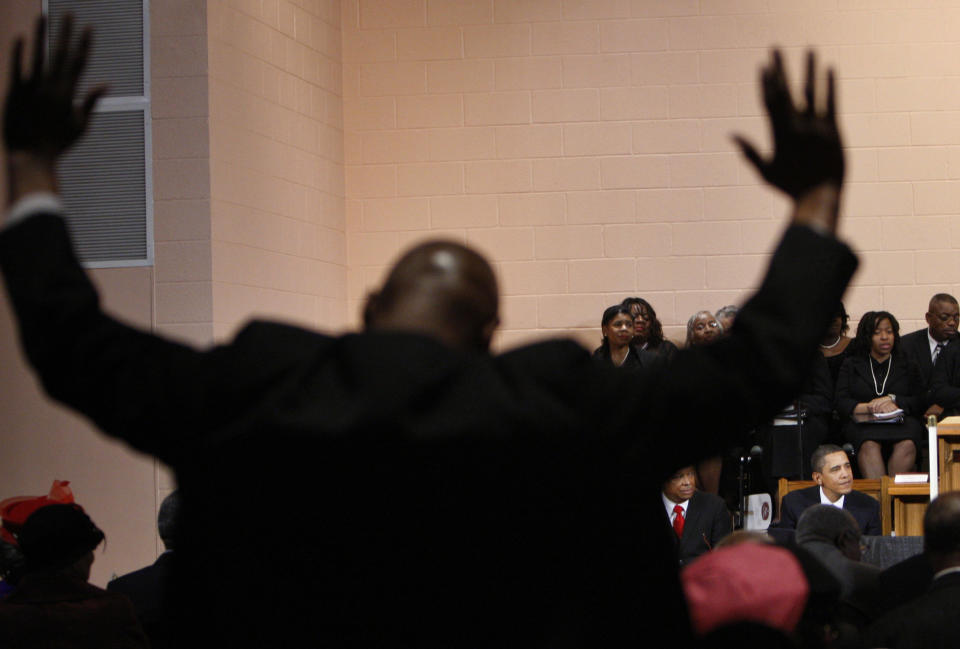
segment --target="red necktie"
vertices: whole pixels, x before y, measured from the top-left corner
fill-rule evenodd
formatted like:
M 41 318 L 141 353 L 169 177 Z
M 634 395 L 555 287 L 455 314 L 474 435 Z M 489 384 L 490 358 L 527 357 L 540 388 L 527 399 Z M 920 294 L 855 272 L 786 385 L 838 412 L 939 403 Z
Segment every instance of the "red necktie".
M 684 524 L 683 507 L 680 505 L 675 505 L 674 511 L 676 515 L 673 522 L 673 528 L 679 538 L 681 538 L 683 532 Z

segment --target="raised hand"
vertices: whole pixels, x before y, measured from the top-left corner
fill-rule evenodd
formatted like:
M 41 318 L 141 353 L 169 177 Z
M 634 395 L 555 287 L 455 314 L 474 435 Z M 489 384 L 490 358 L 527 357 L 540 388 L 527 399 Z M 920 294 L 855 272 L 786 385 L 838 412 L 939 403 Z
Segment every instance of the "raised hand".
M 740 136 L 733 137 L 744 154 L 766 181 L 798 201 L 813 189 L 823 185 L 830 185 L 839 190 L 843 180 L 845 167 L 841 140 L 836 121 L 835 84 L 833 70 L 827 71 L 827 92 L 824 109 L 818 110 L 815 89 L 815 61 L 813 51 L 807 54 L 804 106 L 796 106 L 791 96 L 780 52 L 774 49 L 770 65 L 762 69 L 761 78 L 765 105 L 772 131 L 774 150 L 772 158 L 764 160 L 754 146 Z
M 22 38 L 17 40 L 13 49 L 11 79 L 4 106 L 3 135 L 7 151 L 11 154 L 22 153 L 51 162 L 71 146 L 86 130 L 93 107 L 106 88 L 100 87 L 91 90 L 79 105 L 74 103 L 77 83 L 86 64 L 91 41 L 91 29 L 85 29 L 74 44 L 72 16 L 66 16 L 51 60 L 45 61 L 44 37 L 47 23 L 43 17 L 38 19 L 33 47 L 32 66 L 29 76 L 25 75 L 22 66 L 24 43 Z

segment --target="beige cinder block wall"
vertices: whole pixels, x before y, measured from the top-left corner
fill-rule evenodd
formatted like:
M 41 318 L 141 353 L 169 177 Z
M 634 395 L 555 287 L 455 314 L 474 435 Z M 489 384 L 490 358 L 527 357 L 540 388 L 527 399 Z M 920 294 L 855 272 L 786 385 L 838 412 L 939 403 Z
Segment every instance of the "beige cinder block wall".
M 838 66 L 841 120 L 849 153 L 844 232 L 864 260 L 846 303 L 855 321 L 864 310 L 886 307 L 900 317 L 907 332 L 919 326 L 930 294 L 959 289 L 960 139 L 960 2 L 902 9 L 903 3 L 854 0 L 343 0 L 344 96 L 350 314 L 396 252 L 425 237 L 446 236 L 480 247 L 496 262 L 505 292 L 502 346 L 571 331 L 590 345 L 598 344 L 600 310 L 630 294 L 649 298 L 673 339 L 682 339 L 685 321 L 695 310 L 741 302 L 756 283 L 786 216 L 786 202 L 763 186 L 735 152 L 728 135 L 737 131 L 767 145 L 756 76 L 771 44 L 784 46 L 793 78 L 798 80 L 803 47 L 814 45 L 824 61 Z
M 649 297 L 676 339 L 689 312 L 738 300 L 753 286 L 782 222 L 786 204 L 761 186 L 729 146 L 729 131 L 764 138 L 755 77 L 770 42 L 785 45 L 795 79 L 802 47 L 810 43 L 839 68 L 842 120 L 850 153 L 845 232 L 865 261 L 846 302 L 852 315 L 881 305 L 901 316 L 907 329 L 917 326 L 930 293 L 958 289 L 960 106 L 959 3 L 901 9 L 899 2 L 772 0 L 350 0 L 300 1 L 163 0 L 151 2 L 156 254 L 155 267 L 96 271 L 108 308 L 132 321 L 201 345 L 228 334 L 249 315 L 261 313 L 336 329 L 354 318 L 364 294 L 400 248 L 438 233 L 479 246 L 493 258 L 503 279 L 505 327 L 499 345 L 570 332 L 595 345 L 600 309 L 630 293 Z M 78 495 L 111 539 L 94 568 L 94 582 L 149 562 L 157 551 L 152 509 L 172 485 L 163 471 L 94 433 L 83 421 L 44 400 L 20 356 L 6 302 L 0 304 L 0 496 L 45 492 L 54 477 L 72 479 Z M 13 34 L 28 31 L 40 0 L 10 0 L 2 5 L 0 47 L 7 52 Z
M 77 498 L 107 535 L 106 549 L 98 553 L 90 580 L 103 586 L 110 577 L 152 562 L 161 549 L 156 533 L 155 512 L 160 499 L 172 488 L 169 476 L 156 463 L 99 434 L 86 420 L 47 400 L 21 355 L 6 295 L 0 297 L 0 463 L 0 498 L 16 495 L 46 494 L 53 479 L 68 479 Z M 209 239 L 209 217 L 184 198 L 183 177 L 170 172 L 177 166 L 176 155 L 165 148 L 164 123 L 189 103 L 195 115 L 206 115 L 205 81 L 198 85 L 184 66 L 170 64 L 170 56 L 192 44 L 192 51 L 205 48 L 204 22 L 190 24 L 191 14 L 172 4 L 154 3 L 152 15 L 155 96 L 161 99 L 154 107 L 154 138 L 164 143 L 155 148 L 155 267 L 100 269 L 91 273 L 102 294 L 105 308 L 129 322 L 202 342 L 209 342 L 209 317 L 204 331 L 198 311 L 178 305 L 166 306 L 171 283 L 169 256 L 178 243 Z M 32 31 L 34 20 L 42 8 L 39 0 L 4 2 L 0 24 L 0 51 L 9 53 L 14 37 Z M 209 281 L 205 290 L 201 287 L 193 306 L 209 303 Z M 0 83 L 5 89 L 10 69 L 2 65 Z M 197 274 L 180 278 L 195 280 L 203 277 L 203 270 L 193 263 Z M 162 100 L 177 97 L 177 108 Z M 0 189 L 6 205 L 6 185 Z
M 312 327 L 341 328 L 346 322 L 346 244 L 345 240 L 339 0 L 230 2 L 209 0 L 207 4 L 209 47 L 211 246 L 213 293 L 213 333 L 218 339 L 228 335 L 251 316 L 278 317 Z
M 226 335 L 255 313 L 334 329 L 345 323 L 346 286 L 340 76 L 339 0 L 306 3 L 180 0 L 150 3 L 154 184 L 155 266 L 95 271 L 107 309 L 139 325 L 200 347 Z M 103 586 L 110 577 L 150 563 L 162 548 L 155 531 L 155 512 L 161 499 L 175 487 L 168 470 L 93 431 L 84 421 L 46 399 L 21 358 L 6 300 L 0 303 L 0 335 L 3 341 L 0 366 L 0 496 L 45 493 L 53 478 L 70 479 L 76 495 L 109 536 L 108 551 L 98 555 L 91 581 Z M 40 1 L 5 3 L 0 45 L 6 53 L 16 33 L 30 32 Z

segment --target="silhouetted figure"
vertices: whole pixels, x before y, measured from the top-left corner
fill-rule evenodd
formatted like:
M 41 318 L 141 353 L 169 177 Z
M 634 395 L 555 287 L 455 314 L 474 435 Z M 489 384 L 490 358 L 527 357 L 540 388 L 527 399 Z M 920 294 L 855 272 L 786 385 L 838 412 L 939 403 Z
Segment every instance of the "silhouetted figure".
M 13 593 L 0 602 L 0 646 L 21 649 L 88 649 L 94 647 L 125 648 L 145 648 L 149 646 L 129 601 L 121 595 L 112 594 L 87 582 L 94 559 L 93 550 L 104 540 L 104 534 L 77 504 L 55 504 L 40 508 L 29 517 L 16 538 L 26 561 L 26 572 L 20 579 Z
M 934 571 L 933 581 L 926 593 L 883 616 L 865 634 L 865 646 L 898 649 L 936 649 L 956 647 L 958 640 L 956 621 L 960 615 L 960 492 L 950 492 L 941 495 L 930 504 L 924 516 L 924 553 L 929 559 Z
M 175 491 L 164 498 L 158 512 L 158 532 L 166 550 L 151 565 L 113 579 L 107 585 L 107 591 L 120 593 L 126 596 L 133 603 L 137 617 L 149 639 L 152 649 L 163 649 L 174 646 L 169 635 L 171 622 L 165 606 L 166 591 L 175 557 L 176 538 L 180 504 L 179 493 Z
M 766 99 L 776 139 L 774 156 L 767 161 L 741 140 L 749 160 L 794 202 L 793 218 L 758 294 L 741 309 L 733 336 L 712 346 L 678 353 L 669 371 L 638 375 L 599 365 L 573 341 L 549 341 L 493 357 L 486 350 L 498 322 L 496 278 L 479 254 L 452 241 L 421 244 L 402 256 L 364 309 L 365 333 L 332 337 L 277 323 L 252 322 L 228 343 L 203 353 L 128 326 L 102 313 L 96 292 L 72 254 L 70 241 L 52 194 L 24 201 L 27 189 L 55 190 L 55 159 L 83 132 L 93 100 L 72 104 L 75 75 L 82 69 L 87 46 L 71 49 L 69 27 L 54 52 L 52 71 L 14 79 L 6 108 L 12 207 L 0 239 L 0 259 L 27 356 L 53 397 L 87 414 L 101 429 L 174 466 L 182 498 L 182 526 L 172 584 L 179 645 L 215 646 L 438 647 L 552 647 L 642 646 L 655 622 L 685 646 L 691 632 L 657 488 L 676 468 L 717 453 L 781 406 L 800 386 L 823 327 L 856 265 L 851 251 L 833 239 L 844 164 L 830 88 L 826 111 L 796 109 L 790 99 L 779 54 L 764 73 Z M 711 413 L 711 426 L 671 431 L 679 414 Z M 222 490 L 240 475 L 246 483 L 242 499 Z
M 795 540 L 798 546 L 811 553 L 837 578 L 841 586 L 840 601 L 847 609 L 845 619 L 859 627 L 863 626 L 877 614 L 879 603 L 877 588 L 879 569 L 861 562 L 861 531 L 856 521 L 849 512 L 831 505 L 815 505 L 804 512 L 797 523 Z

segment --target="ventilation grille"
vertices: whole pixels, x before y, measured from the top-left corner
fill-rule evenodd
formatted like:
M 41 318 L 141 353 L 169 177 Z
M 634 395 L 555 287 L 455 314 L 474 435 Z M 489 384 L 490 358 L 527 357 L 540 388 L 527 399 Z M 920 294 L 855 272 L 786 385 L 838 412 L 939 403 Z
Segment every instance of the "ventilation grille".
M 148 243 L 146 221 L 146 178 L 144 140 L 145 123 L 143 110 L 97 113 L 93 114 L 88 134 L 60 160 L 58 170 L 61 186 L 61 195 L 68 212 L 67 219 L 78 256 L 86 262 L 147 259 Z
M 75 29 L 89 24 L 94 26 L 94 44 L 86 71 L 80 81 L 79 96 L 85 95 L 88 89 L 104 83 L 109 85 L 108 96 L 144 96 L 144 45 L 143 18 L 144 6 L 142 0 L 48 0 L 49 30 L 49 42 L 54 42 L 59 33 L 63 18 L 68 13 L 73 13 Z

